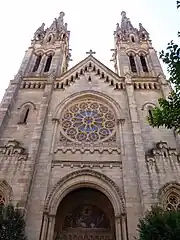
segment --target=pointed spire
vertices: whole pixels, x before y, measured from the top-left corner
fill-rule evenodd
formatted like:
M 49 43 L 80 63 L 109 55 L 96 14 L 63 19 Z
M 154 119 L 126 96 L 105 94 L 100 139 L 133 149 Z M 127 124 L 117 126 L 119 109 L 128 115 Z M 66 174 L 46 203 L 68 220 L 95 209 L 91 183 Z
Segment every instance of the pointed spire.
M 129 18 L 127 18 L 126 13 L 127 12 L 123 11 L 121 13 L 122 18 L 121 23 L 121 29 L 124 31 L 130 31 L 134 30 L 134 28 Z
M 59 15 L 59 17 L 54 19 L 54 20 L 50 27 L 45 30 L 44 29 L 45 24 L 43 23 L 41 27 L 38 28 L 34 34 L 34 37 L 33 42 L 36 43 L 36 42 L 41 43 L 53 43 L 58 40 L 61 41 L 68 41 L 69 37 L 69 33 L 70 33 L 67 29 L 67 23 L 64 23 L 64 18 L 65 14 L 64 12 L 60 12 Z
M 140 22 L 139 26 L 139 30 L 133 26 L 130 20 L 126 15 L 126 13 L 127 12 L 123 11 L 121 13 L 121 26 L 118 22 L 116 26 L 116 31 L 114 32 L 115 36 L 118 41 L 131 41 L 133 42 L 143 40 L 149 40 L 149 34 L 145 28 L 144 28 Z

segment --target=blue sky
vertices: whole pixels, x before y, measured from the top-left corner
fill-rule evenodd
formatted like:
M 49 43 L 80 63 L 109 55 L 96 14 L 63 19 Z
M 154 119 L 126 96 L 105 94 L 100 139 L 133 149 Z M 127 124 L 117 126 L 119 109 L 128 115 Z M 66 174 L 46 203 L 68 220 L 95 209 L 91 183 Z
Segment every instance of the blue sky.
M 120 22 L 121 16 L 121 11 L 125 10 L 133 25 L 137 27 L 140 21 L 150 34 L 153 45 L 158 52 L 166 47 L 168 42 L 173 39 L 178 43 L 177 33 L 180 28 L 180 12 L 176 8 L 176 0 L 110 0 L 112 1 L 96 0 L 87 1 L 79 0 L 53 0 L 49 1 L 45 0 L 33 0 L 29 1 L 19 0 L 6 0 L 1 3 L 0 14 L 0 23 L 1 35 L 0 39 L 1 53 L 0 61 L 1 71 L 1 82 L 0 97 L 1 99 L 9 82 L 17 72 L 25 52 L 30 45 L 30 42 L 36 29 L 44 22 L 46 26 L 50 25 L 54 18 L 59 16 L 60 11 L 65 11 L 65 20 L 68 24 L 68 28 L 71 32 L 70 43 L 70 48 L 72 48 L 72 54 L 73 62 L 71 62 L 71 67 L 86 57 L 86 52 L 91 48 L 97 53 L 96 56 L 98 59 L 109 67 L 113 69 L 112 64 L 110 61 L 111 55 L 110 49 L 114 47 L 113 31 L 115 30 L 117 22 Z

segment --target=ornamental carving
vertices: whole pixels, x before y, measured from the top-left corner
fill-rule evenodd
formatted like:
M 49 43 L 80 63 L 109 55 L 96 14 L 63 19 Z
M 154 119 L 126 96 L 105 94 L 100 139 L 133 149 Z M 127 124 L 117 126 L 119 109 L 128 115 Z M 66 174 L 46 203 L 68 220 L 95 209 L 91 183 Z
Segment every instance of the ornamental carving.
M 28 155 L 25 150 L 20 144 L 18 141 L 14 140 L 9 140 L 7 144 L 6 145 L 2 147 L 1 145 L 0 149 L 0 153 L 2 156 L 2 154 L 7 156 L 10 157 L 17 157 L 19 161 L 20 160 L 25 160 L 23 161 L 27 160 Z
M 122 193 L 119 188 L 114 181 L 105 175 L 99 172 L 88 169 L 83 169 L 85 170 L 81 170 L 75 171 L 65 176 L 59 181 L 57 183 L 53 188 L 51 192 L 48 194 L 44 208 L 44 211 L 47 212 L 48 210 L 49 204 L 52 197 L 52 196 L 56 190 L 62 186 L 69 180 L 76 177 L 85 175 L 88 176 L 93 176 L 97 178 L 98 179 L 102 180 L 108 184 L 112 189 L 114 188 L 118 195 L 121 202 L 121 206 L 122 210 L 121 214 L 122 214 L 126 213 L 125 202 L 124 197 Z
M 166 200 L 165 205 L 165 209 L 169 211 L 173 211 L 178 210 L 179 212 L 180 208 L 180 195 L 177 194 L 173 192 L 169 194 Z
M 66 138 L 67 141 L 80 143 L 87 144 L 103 142 L 107 141 L 110 137 L 114 141 L 115 131 L 115 115 L 113 111 L 108 106 L 103 103 L 93 99 L 85 99 L 74 103 L 69 106 L 64 112 L 62 116 L 61 123 L 61 141 L 65 141 Z
M 109 220 L 105 214 L 105 213 L 101 211 L 98 207 L 89 204 L 83 205 L 82 204 L 78 206 L 70 212 L 69 212 L 65 218 L 63 228 L 65 229 L 70 228 L 95 229 L 109 229 L 110 227 Z
M 170 163 L 171 167 L 173 167 L 173 164 L 178 164 L 179 166 L 179 155 L 176 150 L 175 148 L 170 148 L 167 143 L 168 142 L 163 142 L 161 141 L 157 143 L 155 148 L 151 149 L 150 151 L 146 153 L 146 161 L 148 165 L 148 166 L 152 167 L 157 164 L 161 164 L 166 161 L 163 160 L 165 160 Z

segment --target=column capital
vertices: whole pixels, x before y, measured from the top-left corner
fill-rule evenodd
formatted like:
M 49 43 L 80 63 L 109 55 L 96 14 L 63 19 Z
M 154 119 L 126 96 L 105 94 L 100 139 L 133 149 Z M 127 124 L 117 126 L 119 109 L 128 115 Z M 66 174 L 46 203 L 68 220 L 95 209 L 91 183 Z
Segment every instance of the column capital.
M 52 118 L 52 122 L 55 123 L 57 123 L 55 122 L 59 123 L 59 119 L 57 118 Z
M 123 125 L 125 123 L 125 119 L 117 119 L 117 123 Z

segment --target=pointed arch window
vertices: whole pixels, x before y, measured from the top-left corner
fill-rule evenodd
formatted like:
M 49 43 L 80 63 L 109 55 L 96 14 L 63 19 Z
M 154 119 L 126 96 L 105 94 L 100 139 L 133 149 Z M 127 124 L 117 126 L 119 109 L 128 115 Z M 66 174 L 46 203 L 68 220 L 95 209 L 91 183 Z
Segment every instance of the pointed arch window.
M 30 116 L 30 112 L 32 114 L 34 113 L 33 109 L 34 110 L 36 109 L 34 105 L 31 103 L 27 103 L 23 104 L 19 109 L 20 109 L 20 112 L 18 124 L 26 124 L 28 121 Z
M 48 56 L 44 70 L 44 72 L 48 72 L 50 68 L 52 60 L 52 55 Z
M 37 56 L 35 64 L 33 70 L 33 72 L 36 72 L 38 70 L 42 57 L 42 55 L 38 55 L 40 56 Z
M 26 124 L 27 123 L 28 115 L 29 117 L 30 108 L 29 107 L 25 107 L 22 111 L 20 116 L 20 120 L 19 123 L 22 124 Z
M 134 44 L 135 43 L 135 39 L 133 35 L 131 35 L 131 40 Z
M 5 205 L 6 201 L 5 200 L 4 194 L 0 191 L 0 206 Z
M 180 208 L 180 195 L 176 193 L 173 192 L 169 194 L 166 200 L 165 209 L 169 211 L 176 211 L 178 210 L 179 212 Z
M 148 72 L 148 69 L 145 57 L 142 55 L 141 54 L 140 59 L 142 66 L 144 72 Z
M 131 71 L 135 73 L 137 72 L 136 64 L 134 58 L 135 57 L 131 54 L 129 57 L 130 64 L 131 68 Z

